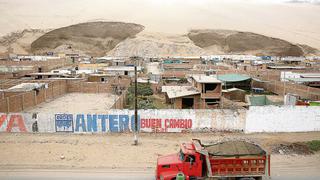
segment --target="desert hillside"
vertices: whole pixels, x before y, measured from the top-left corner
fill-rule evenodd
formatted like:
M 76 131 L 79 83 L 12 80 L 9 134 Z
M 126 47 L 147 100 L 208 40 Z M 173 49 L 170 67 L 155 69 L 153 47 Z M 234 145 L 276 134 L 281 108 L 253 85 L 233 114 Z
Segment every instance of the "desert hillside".
M 185 35 L 168 34 L 162 33 L 145 32 L 143 31 L 134 38 L 127 39 L 118 44 L 114 49 L 107 53 L 108 55 L 117 56 L 135 56 L 133 55 L 141 56 L 154 57 L 177 56 L 189 56 L 200 55 L 205 54 L 205 51 L 201 48 L 197 46 Z
M 194 42 L 194 44 L 204 49 L 209 52 L 214 52 L 219 51 L 223 53 L 227 53 L 256 54 L 266 55 L 289 56 L 300 56 L 307 55 L 311 53 L 317 53 L 316 49 L 314 49 L 305 45 L 300 46 L 281 39 L 266 36 L 249 32 L 245 32 L 226 30 L 192 30 L 188 33 L 188 37 Z
M 38 38 L 50 30 L 32 29 L 26 29 L 22 31 L 13 32 L 5 36 L 1 37 L 0 38 L 0 54 L 4 55 L 8 55 L 9 53 L 20 54 L 26 54 L 30 53 L 31 49 L 31 43 Z
M 46 51 L 53 51 L 57 48 L 59 49 L 66 46 L 70 47 L 74 49 L 82 51 L 93 56 L 101 56 L 112 49 L 120 42 L 127 38 L 134 37 L 138 33 L 144 29 L 144 26 L 136 24 L 131 23 L 113 22 L 89 22 L 87 23 L 82 23 L 61 28 L 56 29 L 47 33 L 40 37 L 31 44 L 31 48 L 32 52 L 36 53 L 40 53 Z
M 119 43 L 114 49 L 107 53 L 107 55 L 120 56 L 130 56 L 134 55 L 151 57 L 162 56 L 193 56 L 217 54 L 245 54 L 264 55 L 287 56 L 295 56 L 316 55 L 320 54 L 319 50 L 306 45 L 293 44 L 284 40 L 266 36 L 249 32 L 244 32 L 228 30 L 209 30 L 192 30 L 186 35 L 177 35 L 160 33 L 142 32 L 138 34 L 135 38 L 129 38 Z
M 312 47 L 301 44 L 294 44 L 284 40 L 250 32 L 244 32 L 232 30 L 198 29 L 191 30 L 186 34 L 171 34 L 159 32 L 148 32 L 144 30 L 144 26 L 132 23 L 112 22 L 100 22 L 90 22 L 73 25 L 52 30 L 25 30 L 20 32 L 16 32 L 0 38 L 0 55 L 6 55 L 10 53 L 19 54 L 26 54 L 30 53 L 39 54 L 50 51 L 55 52 L 86 54 L 92 56 L 102 56 L 106 55 L 115 56 L 134 56 L 134 55 L 147 57 L 184 56 L 194 56 L 218 54 L 242 54 L 265 55 L 292 56 L 319 55 L 320 51 Z

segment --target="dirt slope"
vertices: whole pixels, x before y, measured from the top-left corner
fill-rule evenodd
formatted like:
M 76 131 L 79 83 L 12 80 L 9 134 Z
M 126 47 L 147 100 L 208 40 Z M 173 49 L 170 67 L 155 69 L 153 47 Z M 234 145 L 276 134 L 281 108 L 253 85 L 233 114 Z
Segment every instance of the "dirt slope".
M 166 56 L 186 56 L 201 55 L 205 53 L 203 49 L 194 45 L 192 41 L 185 35 L 180 35 L 160 33 L 146 32 L 142 32 L 137 34 L 136 38 L 127 39 L 120 43 L 111 51 L 106 54 L 117 56 L 130 56 L 134 55 L 151 57 Z
M 70 53 L 77 53 L 85 55 L 98 56 L 104 56 L 105 54 L 113 56 L 130 56 L 135 55 L 148 57 L 167 56 L 195 56 L 213 54 L 224 54 L 229 53 L 246 54 L 269 55 L 294 56 L 313 55 L 320 55 L 320 51 L 307 45 L 299 44 L 293 44 L 284 40 L 274 38 L 249 32 L 244 32 L 229 30 L 191 30 L 187 35 L 179 34 L 172 34 L 149 32 L 143 31 L 144 27 L 138 24 L 115 22 L 87 22 L 57 29 L 51 31 L 34 29 L 16 32 L 0 38 L 0 55 L 7 55 L 10 53 L 18 54 L 41 53 L 48 51 Z
M 0 38 L 0 54 L 1 54 L 5 55 L 10 53 L 19 54 L 26 54 L 30 52 L 31 50 L 31 43 L 38 38 L 50 30 L 30 29 L 26 29 L 22 31 L 13 32 L 7 35 Z
M 31 50 L 37 53 L 47 51 L 51 51 L 56 48 L 60 46 L 70 46 L 74 49 L 80 50 L 90 55 L 95 56 L 99 56 L 103 55 L 107 52 L 114 48 L 118 43 L 128 38 L 133 37 L 145 28 L 141 25 L 131 23 L 113 22 L 88 22 L 69 26 L 53 30 L 45 34 L 36 40 L 31 44 Z
M 249 32 L 243 32 L 227 30 L 192 30 L 188 33 L 188 37 L 198 46 L 204 49 L 208 52 L 215 52 L 219 51 L 222 53 L 231 53 L 252 54 L 267 55 L 290 56 L 301 56 L 306 55 L 309 53 L 314 53 L 317 51 L 313 48 L 310 48 L 307 46 L 296 45 L 281 39 L 274 38 L 262 35 Z

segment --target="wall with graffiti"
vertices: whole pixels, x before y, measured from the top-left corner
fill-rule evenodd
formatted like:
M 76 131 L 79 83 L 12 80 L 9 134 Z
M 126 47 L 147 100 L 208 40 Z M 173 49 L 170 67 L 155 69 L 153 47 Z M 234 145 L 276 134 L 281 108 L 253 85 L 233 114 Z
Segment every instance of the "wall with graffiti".
M 85 133 L 124 132 L 129 132 L 135 129 L 134 111 L 130 110 L 109 110 L 104 114 L 79 113 L 75 114 L 64 113 L 48 114 L 22 114 L 24 113 L 1 114 L 0 129 L 1 132 L 62 132 Z M 244 130 L 245 124 L 245 111 L 221 110 L 140 110 L 138 114 L 138 130 L 141 132 L 180 132 L 212 130 L 226 131 L 240 130 L 240 131 Z
M 138 121 L 137 127 L 140 132 L 185 132 L 226 131 L 263 132 L 288 132 L 311 131 L 320 131 L 320 107 L 298 107 L 284 106 L 280 107 L 274 106 L 263 106 L 259 107 L 250 107 L 249 110 L 226 110 L 222 109 L 210 110 L 174 110 L 170 109 L 162 110 L 139 110 Z M 20 113 L 0 114 L 0 132 L 48 132 L 87 133 L 103 133 L 132 132 L 135 126 L 134 121 L 134 111 L 130 110 L 108 110 L 103 114 L 81 113 L 72 114 L 68 113 L 45 114 L 41 113 L 36 114 Z

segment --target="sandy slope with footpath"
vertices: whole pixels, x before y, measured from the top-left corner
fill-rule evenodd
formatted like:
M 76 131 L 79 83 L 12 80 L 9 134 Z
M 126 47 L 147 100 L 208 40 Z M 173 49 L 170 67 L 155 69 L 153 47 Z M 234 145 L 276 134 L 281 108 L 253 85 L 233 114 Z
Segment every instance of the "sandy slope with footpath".
M 168 34 L 164 33 L 146 32 L 142 32 L 137 34 L 135 38 L 127 39 L 119 43 L 114 49 L 107 53 L 108 55 L 117 56 L 130 56 L 134 55 L 138 56 L 157 57 L 174 56 L 172 55 L 179 56 L 189 56 L 202 55 L 206 52 L 201 48 L 195 45 L 186 35 Z
M 270 152 L 273 147 L 279 144 L 306 141 L 320 139 L 320 132 L 311 132 L 309 133 L 285 133 L 269 134 L 265 133 L 255 134 L 227 133 L 195 133 L 149 134 L 140 133 L 141 143 L 139 146 L 132 146 L 132 134 L 69 134 L 40 134 L 6 133 L 0 133 L 0 167 L 4 169 L 17 169 L 21 168 L 44 169 L 60 169 L 67 168 L 76 169 L 80 168 L 93 169 L 124 169 L 154 171 L 157 156 L 177 152 L 179 147 L 179 143 L 188 141 L 192 138 L 199 138 L 205 141 L 212 141 L 226 139 L 244 139 L 256 142 L 262 146 Z M 306 174 L 320 177 L 320 153 L 311 155 L 283 154 L 272 154 L 272 170 L 273 176 L 286 175 L 301 175 Z

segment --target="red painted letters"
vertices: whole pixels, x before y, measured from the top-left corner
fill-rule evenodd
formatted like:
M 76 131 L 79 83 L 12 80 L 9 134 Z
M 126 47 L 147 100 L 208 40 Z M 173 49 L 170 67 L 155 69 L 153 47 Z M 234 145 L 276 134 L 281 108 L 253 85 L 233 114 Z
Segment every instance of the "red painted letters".
M 6 128 L 6 132 L 12 132 L 13 127 L 14 128 L 18 128 L 20 132 L 27 132 L 27 130 L 22 115 L 18 114 L 15 114 L 8 116 L 6 114 L 2 114 L 0 117 L 0 128 L 3 125 L 5 120 L 10 117 L 9 121 Z

